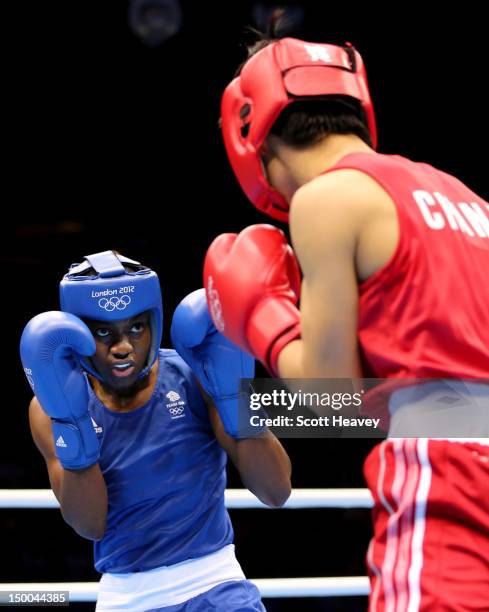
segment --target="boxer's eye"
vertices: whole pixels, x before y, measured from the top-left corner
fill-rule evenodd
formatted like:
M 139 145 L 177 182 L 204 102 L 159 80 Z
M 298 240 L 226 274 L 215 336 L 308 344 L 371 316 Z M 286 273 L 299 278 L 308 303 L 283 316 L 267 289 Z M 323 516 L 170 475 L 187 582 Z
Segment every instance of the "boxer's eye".
M 110 332 L 107 328 L 98 328 L 94 331 L 94 335 L 100 338 L 105 338 L 109 336 Z
M 139 321 L 133 323 L 130 330 L 133 333 L 141 333 L 144 329 L 144 323 Z

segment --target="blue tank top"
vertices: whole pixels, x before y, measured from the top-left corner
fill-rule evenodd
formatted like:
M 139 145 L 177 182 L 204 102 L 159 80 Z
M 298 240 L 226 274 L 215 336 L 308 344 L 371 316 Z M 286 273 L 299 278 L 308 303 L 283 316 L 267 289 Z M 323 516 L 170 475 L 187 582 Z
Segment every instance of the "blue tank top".
M 233 541 L 233 529 L 224 503 L 226 455 L 215 438 L 202 397 L 190 369 L 174 350 L 161 349 L 159 355 L 158 378 L 149 403 L 131 412 L 119 413 L 107 409 L 90 389 L 89 410 L 101 447 L 99 464 L 107 486 L 109 503 L 106 530 L 102 540 L 94 543 L 95 569 L 100 572 L 122 573 L 139 572 L 173 564 L 212 553 Z

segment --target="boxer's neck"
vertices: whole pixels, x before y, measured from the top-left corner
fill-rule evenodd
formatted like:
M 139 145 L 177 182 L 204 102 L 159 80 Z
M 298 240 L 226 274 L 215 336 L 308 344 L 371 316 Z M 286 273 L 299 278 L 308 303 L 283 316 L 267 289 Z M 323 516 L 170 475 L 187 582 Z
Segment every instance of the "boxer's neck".
M 326 137 L 319 142 L 304 149 L 299 149 L 286 145 L 278 138 L 273 136 L 269 136 L 270 147 L 277 162 L 288 176 L 288 189 L 282 191 L 289 191 L 283 195 L 289 200 L 294 191 L 336 165 L 342 158 L 349 154 L 358 152 L 375 154 L 375 151 L 356 135 L 352 134 L 345 135 L 333 134 Z

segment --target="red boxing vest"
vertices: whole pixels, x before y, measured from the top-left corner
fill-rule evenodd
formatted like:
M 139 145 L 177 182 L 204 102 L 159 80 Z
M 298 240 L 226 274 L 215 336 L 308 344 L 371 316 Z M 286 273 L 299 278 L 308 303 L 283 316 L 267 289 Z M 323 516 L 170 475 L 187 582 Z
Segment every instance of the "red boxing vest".
M 376 154 L 355 153 L 346 156 L 330 171 L 342 168 L 356 169 L 369 175 L 379 183 L 392 198 L 396 206 L 400 227 L 400 238 L 396 251 L 388 263 L 359 286 L 359 314 L 358 337 L 366 367 L 366 375 L 382 378 L 425 378 L 440 377 L 489 378 L 489 205 L 457 179 L 424 163 L 417 163 L 401 157 Z

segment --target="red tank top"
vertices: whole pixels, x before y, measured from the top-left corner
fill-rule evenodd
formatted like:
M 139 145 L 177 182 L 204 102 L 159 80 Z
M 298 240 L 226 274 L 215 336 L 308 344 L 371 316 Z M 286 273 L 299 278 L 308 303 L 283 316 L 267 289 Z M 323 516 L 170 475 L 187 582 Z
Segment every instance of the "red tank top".
M 402 157 L 377 154 L 354 153 L 346 156 L 332 170 L 347 168 L 359 170 L 374 178 L 391 197 L 396 205 L 401 235 L 397 249 L 388 263 L 359 286 L 359 313 L 358 336 L 363 356 L 370 371 L 365 374 L 381 378 L 438 377 L 489 378 L 489 205 L 457 179 L 426 164 L 413 162 Z

